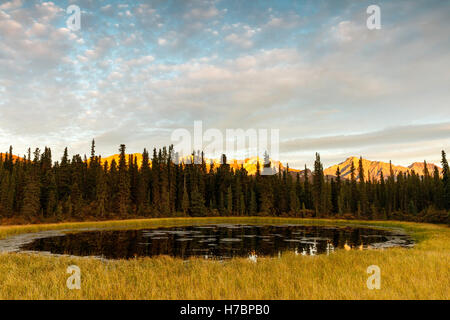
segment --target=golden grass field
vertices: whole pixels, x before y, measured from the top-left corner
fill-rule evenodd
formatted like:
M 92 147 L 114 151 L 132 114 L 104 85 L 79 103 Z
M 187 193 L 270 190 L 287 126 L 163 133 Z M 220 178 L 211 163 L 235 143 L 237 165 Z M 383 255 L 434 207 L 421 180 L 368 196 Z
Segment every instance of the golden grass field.
M 402 222 L 325 220 L 282 218 L 170 218 L 156 219 L 15 226 L 0 226 L 0 238 L 19 233 L 56 229 L 96 227 L 117 228 L 142 228 L 199 223 L 233 222 L 244 223 L 356 224 L 374 225 L 389 227 L 402 227 L 412 235 L 417 243 L 413 249 L 394 248 L 383 250 L 346 251 L 338 249 L 333 255 L 305 256 L 284 253 L 281 258 L 260 258 L 256 264 L 244 258 L 236 258 L 220 263 L 197 258 L 188 261 L 167 257 L 106 261 L 90 258 L 52 257 L 37 255 L 10 253 L 0 254 L 0 299 L 450 299 L 450 230 L 448 226 Z M 67 275 L 66 268 L 73 263 L 81 268 L 81 290 L 69 290 L 66 286 Z M 365 270 L 371 265 L 378 265 L 381 270 L 381 290 L 369 290 L 366 285 L 368 275 Z

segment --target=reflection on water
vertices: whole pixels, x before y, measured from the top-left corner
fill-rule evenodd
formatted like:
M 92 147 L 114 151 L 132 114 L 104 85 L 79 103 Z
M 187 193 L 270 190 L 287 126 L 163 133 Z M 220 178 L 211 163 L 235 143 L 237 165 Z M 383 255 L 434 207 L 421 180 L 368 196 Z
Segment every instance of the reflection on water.
M 293 225 L 252 225 L 230 224 L 217 224 L 215 225 L 187 226 L 167 228 L 132 230 L 104 230 L 73 233 L 37 239 L 21 247 L 22 250 L 45 251 L 55 254 L 66 254 L 78 256 L 98 256 L 110 259 L 126 259 L 136 257 L 166 255 L 184 258 L 192 256 L 199 256 L 207 258 L 221 259 L 239 256 L 248 256 L 249 252 L 255 251 L 258 256 L 275 256 L 284 251 L 288 250 L 298 252 L 309 252 L 313 246 L 318 254 L 326 253 L 330 247 L 341 248 L 346 244 L 355 248 L 379 247 L 396 246 L 409 246 L 412 242 L 406 235 L 387 230 L 366 228 Z

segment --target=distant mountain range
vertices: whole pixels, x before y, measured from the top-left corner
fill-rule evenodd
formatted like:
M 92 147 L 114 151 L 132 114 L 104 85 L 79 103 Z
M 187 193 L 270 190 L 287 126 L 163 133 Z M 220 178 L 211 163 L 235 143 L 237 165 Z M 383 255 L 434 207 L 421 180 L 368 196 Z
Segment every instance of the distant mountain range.
M 261 170 L 264 163 L 264 159 L 257 157 L 251 157 L 244 160 L 235 160 L 235 159 L 227 161 L 231 168 L 238 169 L 243 166 L 250 175 L 255 175 L 257 168 L 257 162 L 259 161 Z M 215 167 L 220 166 L 220 160 L 216 159 L 211 159 L 205 158 L 205 162 L 208 169 L 211 167 L 211 163 Z M 286 167 L 279 162 L 281 161 L 271 160 L 271 168 L 277 172 L 280 165 L 281 165 L 282 170 L 286 170 Z M 119 161 L 119 156 L 120 155 L 116 154 L 102 159 L 102 163 L 106 162 L 111 163 L 113 159 L 117 162 Z M 137 158 L 136 159 L 139 166 L 142 161 L 142 153 L 136 153 L 132 155 Z M 181 161 L 179 162 L 190 163 L 191 159 L 190 155 L 179 160 Z M 302 172 L 301 170 L 293 169 L 289 168 L 289 172 Z
M 390 177 L 390 164 L 385 162 L 362 159 L 365 176 L 366 180 L 369 176 L 371 180 L 379 180 L 382 172 L 385 178 Z M 331 177 L 335 177 L 338 166 L 341 173 L 341 177 L 345 179 L 350 179 L 350 172 L 352 161 L 356 170 L 354 176 L 358 179 L 359 158 L 353 156 L 340 163 L 324 169 L 325 176 Z M 257 168 L 257 162 L 259 161 L 261 170 L 263 166 L 264 159 L 257 157 L 251 157 L 244 160 L 236 160 L 234 159 L 227 161 L 231 168 L 238 169 L 242 166 L 247 170 L 248 174 L 255 175 Z M 410 173 L 413 171 L 420 176 L 424 175 L 424 162 L 415 162 L 407 167 L 392 164 L 392 171 L 396 177 L 400 172 L 405 173 Z M 271 167 L 274 172 L 278 172 L 279 168 L 285 171 L 287 167 L 283 165 L 280 161 L 271 160 Z M 205 159 L 208 170 L 212 164 L 215 168 L 220 165 L 220 161 L 216 159 Z M 106 162 L 111 163 L 113 159 L 118 162 L 120 155 L 116 154 L 102 159 L 102 163 Z M 439 166 L 432 163 L 427 163 L 428 172 L 433 175 L 435 165 L 441 174 L 442 170 Z M 142 153 L 134 153 L 133 155 L 136 159 L 139 167 L 142 161 Z M 304 170 L 289 168 L 289 173 L 295 175 L 298 173 L 303 174 Z M 180 160 L 188 164 L 191 157 L 185 157 Z M 7 155 L 4 153 L 0 153 L 0 157 L 4 160 Z M 14 155 L 13 155 L 14 160 L 22 158 Z M 308 168 L 308 174 L 312 173 Z
M 366 180 L 369 176 L 371 180 L 379 180 L 382 172 L 384 177 L 386 178 L 390 176 L 390 164 L 385 162 L 362 159 L 365 176 Z M 324 169 L 324 174 L 333 178 L 336 174 L 337 168 L 339 167 L 341 173 L 341 177 L 348 179 L 350 179 L 351 171 L 350 173 L 352 161 L 356 170 L 355 177 L 358 179 L 359 158 L 355 157 L 350 157 L 340 163 Z M 425 167 L 423 162 L 415 162 L 407 167 L 392 164 L 392 171 L 396 177 L 399 173 L 410 173 L 413 171 L 417 174 L 423 176 Z M 431 176 L 434 171 L 435 164 L 427 163 L 428 172 Z M 437 166 L 440 172 L 441 172 L 441 168 Z
M 5 153 L 0 153 L 0 158 L 4 160 L 3 161 L 5 160 L 7 155 L 9 154 Z M 15 155 L 12 156 L 14 162 L 15 161 L 18 159 L 22 159 L 23 158 Z
M 363 159 L 363 166 L 366 180 L 369 176 L 371 180 L 379 180 L 382 171 L 385 178 L 390 177 L 390 164 L 385 162 Z M 339 166 L 340 169 L 341 177 L 345 179 L 350 179 L 350 172 L 351 164 L 353 161 L 356 171 L 354 176 L 358 179 L 359 158 L 353 156 L 340 163 L 324 169 L 324 175 L 331 177 L 335 177 L 336 171 Z M 251 176 L 256 173 L 257 163 L 259 161 L 261 169 L 263 167 L 264 159 L 257 157 L 251 157 L 244 160 L 236 160 L 234 159 L 227 161 L 231 168 L 238 169 L 243 166 Z M 392 164 L 392 170 L 395 176 L 399 173 L 410 173 L 413 171 L 419 175 L 424 175 L 424 162 L 415 162 L 407 167 Z M 278 161 L 275 160 L 271 160 L 271 168 L 277 172 L 281 164 L 281 170 L 286 170 L 286 167 Z M 216 166 L 220 166 L 220 160 L 205 159 L 206 164 L 208 169 L 211 165 Z M 118 154 L 106 158 L 102 158 L 102 162 L 106 161 L 110 164 L 113 159 L 117 162 L 119 158 Z M 427 163 L 428 172 L 432 175 L 436 165 L 432 163 Z M 294 174 L 298 173 L 302 174 L 304 170 L 289 168 L 289 173 Z M 133 154 L 136 158 L 139 166 L 142 160 L 142 154 L 138 153 Z M 186 163 L 188 163 L 189 156 L 181 160 Z M 441 169 L 438 165 L 439 173 Z M 310 169 L 308 169 L 308 174 L 310 173 Z

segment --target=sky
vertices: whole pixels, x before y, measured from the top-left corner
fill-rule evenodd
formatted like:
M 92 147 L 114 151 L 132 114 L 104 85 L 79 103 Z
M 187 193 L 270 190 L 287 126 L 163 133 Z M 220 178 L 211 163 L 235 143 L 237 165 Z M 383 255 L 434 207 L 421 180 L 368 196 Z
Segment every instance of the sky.
M 171 144 L 171 134 L 178 128 L 193 129 L 194 121 L 203 120 L 203 128 L 232 129 L 279 129 L 279 159 L 295 168 L 312 165 L 315 152 L 319 152 L 325 167 L 354 156 L 406 165 L 418 161 L 439 162 L 441 149 L 449 151 L 450 135 L 450 1 L 428 0 L 365 1 L 205 0 L 102 1 L 98 0 L 39 1 L 12 0 L 0 2 L 0 151 L 6 151 L 13 144 L 15 154 L 24 155 L 28 148 L 51 146 L 54 160 L 58 160 L 67 145 L 70 154 L 89 154 L 92 138 L 96 141 L 97 152 L 105 156 L 117 153 L 119 144 L 125 143 L 129 153 Z M 367 6 L 378 5 L 381 13 L 381 30 L 367 29 Z M 72 4 L 80 7 L 81 29 L 71 31 L 66 22 L 70 15 L 65 10 Z

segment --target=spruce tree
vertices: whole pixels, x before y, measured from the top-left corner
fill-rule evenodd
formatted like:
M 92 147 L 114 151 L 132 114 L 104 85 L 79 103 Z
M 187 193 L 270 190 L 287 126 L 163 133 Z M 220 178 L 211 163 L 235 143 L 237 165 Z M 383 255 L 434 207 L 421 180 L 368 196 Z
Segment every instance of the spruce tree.
M 130 183 L 127 165 L 126 161 L 125 144 L 121 144 L 119 149 L 120 155 L 119 155 L 118 178 L 118 185 L 117 204 L 118 214 L 122 217 L 127 216 L 129 211 L 130 197 Z
M 359 193 L 358 191 L 360 206 L 361 204 L 361 212 L 366 218 L 368 215 L 368 204 L 366 190 L 366 184 L 362 157 L 360 157 L 359 162 L 358 174 L 359 176 Z
M 350 171 L 351 180 L 350 181 L 351 186 L 350 195 L 351 193 L 350 204 L 351 212 L 354 213 L 358 212 L 358 199 L 357 184 L 355 174 L 355 168 L 353 160 L 352 161 Z
M 24 197 L 23 202 L 22 213 L 25 217 L 29 218 L 38 216 L 40 213 L 40 190 L 39 181 L 34 174 L 30 173 L 31 174 L 27 177 L 24 192 Z
M 90 158 L 75 155 L 69 161 L 67 147 L 60 162 L 52 163 L 51 149 L 46 146 L 42 154 L 39 149 L 16 161 L 12 154 L 12 146 L 7 153 L 0 154 L 0 218 L 9 218 L 21 214 L 24 219 L 55 221 L 76 218 L 80 220 L 88 216 L 122 218 L 133 212 L 139 215 L 170 216 L 177 212 L 198 216 L 211 215 L 254 215 L 260 213 L 267 215 L 297 214 L 301 207 L 304 214 L 307 209 L 314 209 L 318 215 L 353 213 L 360 213 L 362 218 L 389 218 L 436 222 L 447 222 L 448 216 L 445 210 L 449 210 L 449 170 L 445 152 L 442 152 L 442 173 L 436 166 L 431 174 L 425 160 L 423 166 L 423 177 L 413 171 L 395 173 L 390 162 L 388 180 L 384 180 L 384 171 L 379 172 L 380 180 L 367 178 L 360 158 L 357 176 L 354 159 L 350 168 L 350 179 L 342 179 L 340 169 L 336 169 L 336 179 L 325 178 L 319 156 L 317 153 L 311 187 L 306 166 L 302 175 L 297 173 L 295 183 L 288 166 L 273 175 L 261 175 L 258 169 L 255 175 L 249 175 L 243 165 L 230 167 L 223 154 L 223 163 L 216 167 L 213 162 L 207 167 L 203 152 L 192 153 L 197 162 L 186 165 L 174 160 L 172 147 L 154 150 L 151 167 L 148 152 L 144 148 L 142 164 L 138 164 L 137 157 L 125 155 L 125 146 L 121 145 L 118 164 L 114 158 L 110 164 L 95 154 L 95 144 L 93 140 Z
M 188 193 L 186 185 L 186 179 L 184 179 L 183 189 L 183 193 L 181 203 L 183 212 L 186 216 L 188 213 L 188 211 L 190 207 L 190 202 Z
M 148 151 L 144 148 L 142 155 L 142 161 L 140 169 L 138 173 L 137 180 L 137 185 L 138 183 L 137 190 L 136 201 L 137 211 L 139 215 L 146 215 L 149 211 L 149 198 L 150 192 L 149 188 L 150 184 L 151 168 L 150 170 L 149 156 Z
M 325 196 L 324 191 L 324 177 L 322 164 L 320 160 L 320 155 L 316 152 L 316 157 L 314 165 L 313 180 L 313 192 L 314 206 L 316 217 L 320 217 L 323 212 L 324 214 L 324 200 Z
M 100 170 L 98 173 L 97 179 L 98 183 L 96 190 L 96 214 L 97 216 L 102 218 L 106 216 L 107 212 L 108 190 L 107 181 L 104 170 Z
M 446 154 L 444 150 L 443 149 L 441 154 L 442 156 L 441 165 L 442 163 L 442 173 L 443 195 L 443 207 L 448 210 L 450 209 L 450 172 L 448 162 L 446 158 Z
M 256 215 L 257 211 L 257 207 L 256 194 L 253 187 L 252 186 L 250 193 L 249 213 L 250 216 L 252 216 Z
M 294 215 L 298 215 L 297 214 L 300 209 L 300 205 L 299 200 L 294 188 L 292 188 L 290 189 L 289 200 L 289 205 L 290 213 Z
M 195 187 L 192 193 L 189 209 L 189 211 L 191 216 L 198 217 L 205 216 L 206 214 L 206 210 L 205 203 L 204 199 L 202 195 Z
M 308 174 L 308 170 L 306 165 L 305 163 L 304 176 L 304 200 L 305 208 L 308 209 L 312 209 L 312 196 L 309 179 Z

